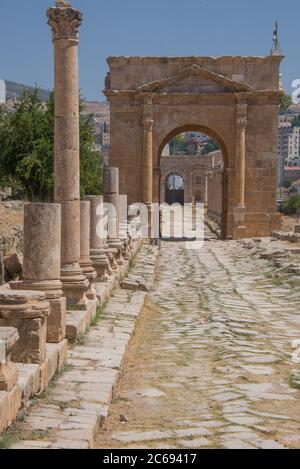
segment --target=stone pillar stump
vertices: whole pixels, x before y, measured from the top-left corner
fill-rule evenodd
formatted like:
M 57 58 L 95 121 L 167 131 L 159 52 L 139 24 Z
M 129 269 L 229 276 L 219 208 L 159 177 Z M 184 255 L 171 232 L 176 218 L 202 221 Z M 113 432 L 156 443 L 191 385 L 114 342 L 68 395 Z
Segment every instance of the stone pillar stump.
M 47 320 L 47 342 L 53 343 L 57 343 L 65 339 L 66 325 L 66 298 L 63 297 L 62 284 L 60 278 L 61 254 L 61 208 L 60 204 L 50 204 L 39 203 L 35 204 L 27 204 L 24 209 L 24 248 L 23 277 L 22 281 L 10 283 L 12 289 L 25 290 L 33 290 L 45 292 L 46 298 L 50 305 L 50 313 Z
M 12 390 L 15 385 L 16 385 L 18 377 L 18 370 L 15 364 L 11 360 L 11 351 L 13 346 L 15 345 L 19 338 L 19 335 L 17 329 L 12 327 L 0 327 L 0 391 L 4 391 L 8 392 Z
M 93 265 L 97 273 L 97 278 L 100 280 L 106 280 L 111 273 L 112 272 L 109 254 L 105 245 L 104 236 L 104 217 L 103 196 L 97 195 L 85 195 L 84 200 L 90 202 L 90 257 L 93 263 Z
M 46 299 L 45 293 L 36 291 L 20 290 L 0 290 L 0 327 L 12 327 L 18 329 L 19 339 L 13 346 L 11 350 L 11 358 L 13 362 L 32 364 L 41 364 L 45 361 L 46 353 L 47 317 L 49 314 L 50 306 Z

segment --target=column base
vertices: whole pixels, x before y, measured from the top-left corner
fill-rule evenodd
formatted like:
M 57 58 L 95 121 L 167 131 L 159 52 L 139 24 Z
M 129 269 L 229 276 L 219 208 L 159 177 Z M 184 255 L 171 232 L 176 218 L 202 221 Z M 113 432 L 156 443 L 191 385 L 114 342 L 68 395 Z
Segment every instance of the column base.
M 122 253 L 124 246 L 121 240 L 119 239 L 109 239 L 108 242 L 109 247 L 110 247 L 117 250 L 116 261 L 118 265 L 123 265 L 124 263 L 124 259 Z
M 90 259 L 89 261 L 84 261 L 79 263 L 81 268 L 82 268 L 83 273 L 87 279 L 89 283 L 89 286 L 86 295 L 87 299 L 95 300 L 97 298 L 96 294 L 95 281 L 97 277 L 97 273 L 94 267 L 93 268 L 93 263 Z
M 62 289 L 67 301 L 67 309 L 86 309 L 87 305 L 87 300 L 86 293 L 89 287 L 89 282 L 85 276 L 82 272 L 78 262 L 78 264 L 67 265 L 62 267 L 61 273 Z
M 118 266 L 116 259 L 118 255 L 118 249 L 114 248 L 111 247 L 107 244 L 104 248 L 106 254 L 109 260 L 109 261 L 111 268 L 111 269 L 116 270 Z
M 97 276 L 96 278 L 102 281 L 107 280 L 112 273 L 112 270 L 109 258 L 105 249 L 101 249 L 92 249 L 91 252 L 90 257 L 94 267 L 96 271 Z
M 11 289 L 20 290 L 28 290 L 45 292 L 47 301 L 49 302 L 50 308 L 49 316 L 47 318 L 47 343 L 58 343 L 65 338 L 66 332 L 66 300 L 63 296 L 62 284 L 60 280 L 40 281 L 23 280 L 19 281 L 10 282 Z
M 0 331 L 2 326 L 16 328 L 20 339 L 15 343 L 11 349 L 11 360 L 16 363 L 41 364 L 45 360 L 46 350 L 47 318 L 50 309 L 49 304 L 45 299 L 45 293 L 35 291 L 3 290 L 0 294 L 0 306 L 1 310 L 0 327 Z

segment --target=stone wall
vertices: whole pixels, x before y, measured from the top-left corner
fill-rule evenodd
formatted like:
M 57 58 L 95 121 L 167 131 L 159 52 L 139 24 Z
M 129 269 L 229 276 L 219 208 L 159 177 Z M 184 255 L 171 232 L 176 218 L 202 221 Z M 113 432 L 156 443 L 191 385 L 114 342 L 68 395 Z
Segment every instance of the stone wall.
M 217 221 L 218 224 L 221 224 L 222 216 L 222 194 L 223 174 L 223 170 L 220 168 L 214 168 L 211 172 L 209 176 L 208 183 L 208 215 L 212 218 Z
M 184 178 L 184 202 L 186 203 L 199 202 L 206 203 L 206 177 L 211 169 L 222 162 L 222 155 L 221 151 L 216 151 L 209 154 L 196 156 L 184 155 L 162 156 L 160 162 L 160 201 L 161 203 L 165 202 L 166 188 L 166 180 L 168 176 L 174 172 Z
M 3 260 L 6 255 L 13 253 L 23 253 L 23 228 L 21 225 L 17 225 L 12 231 L 9 235 L 0 236 L 0 285 L 4 283 L 5 279 L 5 269 L 3 264 Z

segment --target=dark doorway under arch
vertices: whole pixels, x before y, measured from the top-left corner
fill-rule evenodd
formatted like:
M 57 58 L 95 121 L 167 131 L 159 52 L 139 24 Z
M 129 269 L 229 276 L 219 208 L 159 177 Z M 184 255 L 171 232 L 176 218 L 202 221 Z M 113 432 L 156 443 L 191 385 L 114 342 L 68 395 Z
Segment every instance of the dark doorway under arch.
M 171 205 L 175 203 L 180 203 L 178 204 L 184 205 L 184 180 L 182 176 L 174 172 L 166 177 L 166 192 L 165 199 L 167 204 Z

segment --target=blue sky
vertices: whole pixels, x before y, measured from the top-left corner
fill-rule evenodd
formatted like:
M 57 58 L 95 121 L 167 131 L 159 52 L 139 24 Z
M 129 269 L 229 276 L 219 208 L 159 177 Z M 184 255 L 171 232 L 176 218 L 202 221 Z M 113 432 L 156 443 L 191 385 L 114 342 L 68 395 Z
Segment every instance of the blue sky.
M 292 80 L 300 77 L 299 29 L 300 11 L 300 4 L 299 0 L 114 0 L 73 0 L 73 5 L 83 11 L 84 21 L 80 31 L 80 84 L 82 95 L 88 99 L 104 100 L 102 91 L 107 70 L 106 57 L 113 55 L 203 55 L 207 56 L 230 55 L 267 55 L 271 48 L 274 23 L 277 18 L 280 22 L 280 41 L 286 57 L 282 65 L 283 83 L 289 93 Z M 46 22 L 45 12 L 47 7 L 54 4 L 54 0 L 0 0 L 0 78 L 24 83 L 30 85 L 37 83 L 44 88 L 53 88 L 53 60 L 50 30 Z

